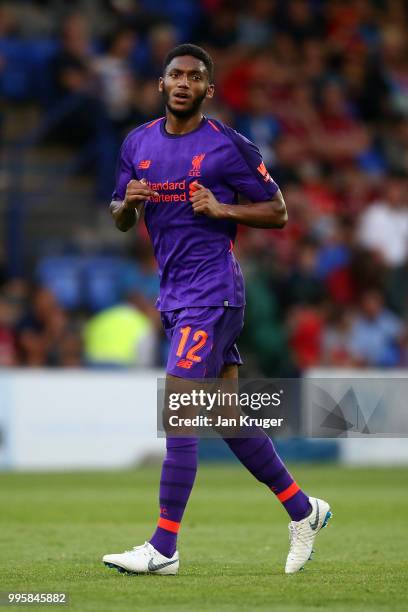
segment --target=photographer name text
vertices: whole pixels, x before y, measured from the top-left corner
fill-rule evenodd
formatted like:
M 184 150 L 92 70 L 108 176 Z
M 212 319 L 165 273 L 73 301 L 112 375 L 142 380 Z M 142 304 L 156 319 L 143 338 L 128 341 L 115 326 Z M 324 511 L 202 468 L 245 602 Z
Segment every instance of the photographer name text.
M 192 418 L 179 417 L 178 415 L 171 415 L 168 422 L 171 427 L 199 427 L 203 428 L 222 427 L 252 427 L 256 426 L 265 429 L 283 426 L 284 418 L 257 418 L 246 415 L 239 415 L 239 417 L 234 417 L 230 418 L 219 416 L 215 418 L 203 415 L 198 415 Z

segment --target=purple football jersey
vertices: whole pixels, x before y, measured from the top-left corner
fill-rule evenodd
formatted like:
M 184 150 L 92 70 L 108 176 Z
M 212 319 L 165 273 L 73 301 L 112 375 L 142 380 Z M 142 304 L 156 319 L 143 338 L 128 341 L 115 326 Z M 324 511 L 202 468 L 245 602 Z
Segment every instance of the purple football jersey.
M 241 306 L 245 304 L 244 283 L 241 270 L 232 250 L 236 234 L 236 223 L 226 220 L 213 219 L 203 215 L 194 215 L 189 196 L 190 184 L 197 181 L 211 190 L 218 201 L 224 204 L 238 204 L 238 193 L 253 202 L 270 200 L 279 188 L 267 172 L 258 148 L 243 136 L 218 121 L 204 118 L 195 130 L 181 136 L 168 134 L 165 129 L 165 118 L 161 118 L 132 130 L 123 143 L 118 164 L 116 185 L 113 200 L 123 200 L 130 179 L 144 180 L 160 195 L 145 202 L 145 223 L 152 242 L 159 269 L 160 281 L 160 295 L 157 305 L 161 312 L 195 306 Z

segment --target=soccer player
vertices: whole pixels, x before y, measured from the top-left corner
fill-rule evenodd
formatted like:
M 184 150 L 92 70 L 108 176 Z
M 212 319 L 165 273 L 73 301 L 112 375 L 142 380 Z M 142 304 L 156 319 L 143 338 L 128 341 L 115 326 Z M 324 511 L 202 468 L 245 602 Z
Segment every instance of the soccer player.
M 163 75 L 158 82 L 166 107 L 166 115 L 130 132 L 122 145 L 117 172 L 117 182 L 110 207 L 117 229 L 127 231 L 135 224 L 144 205 L 145 222 L 152 241 L 160 276 L 160 294 L 158 305 L 165 331 L 171 343 L 166 373 L 169 379 L 237 378 L 241 360 L 235 343 L 243 327 L 244 309 L 244 283 L 239 265 L 232 252 L 238 223 L 257 228 L 283 228 L 287 221 L 287 212 L 281 192 L 268 173 L 257 147 L 232 129 L 202 114 L 203 101 L 214 97 L 213 63 L 206 51 L 194 45 L 184 44 L 173 49 L 165 59 Z M 194 437 L 168 437 L 160 485 L 160 514 L 156 529 L 149 541 L 121 554 L 108 554 L 103 557 L 103 563 L 122 572 L 139 573 L 176 574 L 180 565 L 176 546 L 181 520 L 193 486 L 197 468 L 198 439 Z M 306 495 L 294 480 L 277 454 L 272 441 L 260 428 L 258 437 L 224 439 L 231 450 L 247 469 L 273 492 L 289 514 L 290 548 L 284 572 L 293 573 L 301 569 L 310 557 L 315 537 L 331 516 L 329 503 Z M 252 203 L 238 204 L 239 193 Z

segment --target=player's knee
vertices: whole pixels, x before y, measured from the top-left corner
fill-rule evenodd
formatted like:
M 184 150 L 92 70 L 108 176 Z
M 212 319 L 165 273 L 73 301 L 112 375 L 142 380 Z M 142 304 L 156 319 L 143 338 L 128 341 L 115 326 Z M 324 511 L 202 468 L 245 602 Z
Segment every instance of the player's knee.
M 237 379 L 238 377 L 238 366 L 235 364 L 226 364 L 222 366 L 220 376 L 222 378 Z

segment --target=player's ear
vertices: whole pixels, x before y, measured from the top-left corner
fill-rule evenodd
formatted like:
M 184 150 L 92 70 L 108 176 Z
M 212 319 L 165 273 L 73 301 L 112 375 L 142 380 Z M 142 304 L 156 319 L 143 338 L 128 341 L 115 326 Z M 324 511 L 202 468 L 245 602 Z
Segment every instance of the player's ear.
M 210 84 L 207 89 L 206 96 L 207 99 L 209 99 L 213 98 L 215 89 L 215 86 L 212 84 Z
M 159 80 L 158 91 L 162 93 L 163 91 L 163 87 L 164 81 L 162 77 L 159 77 Z

